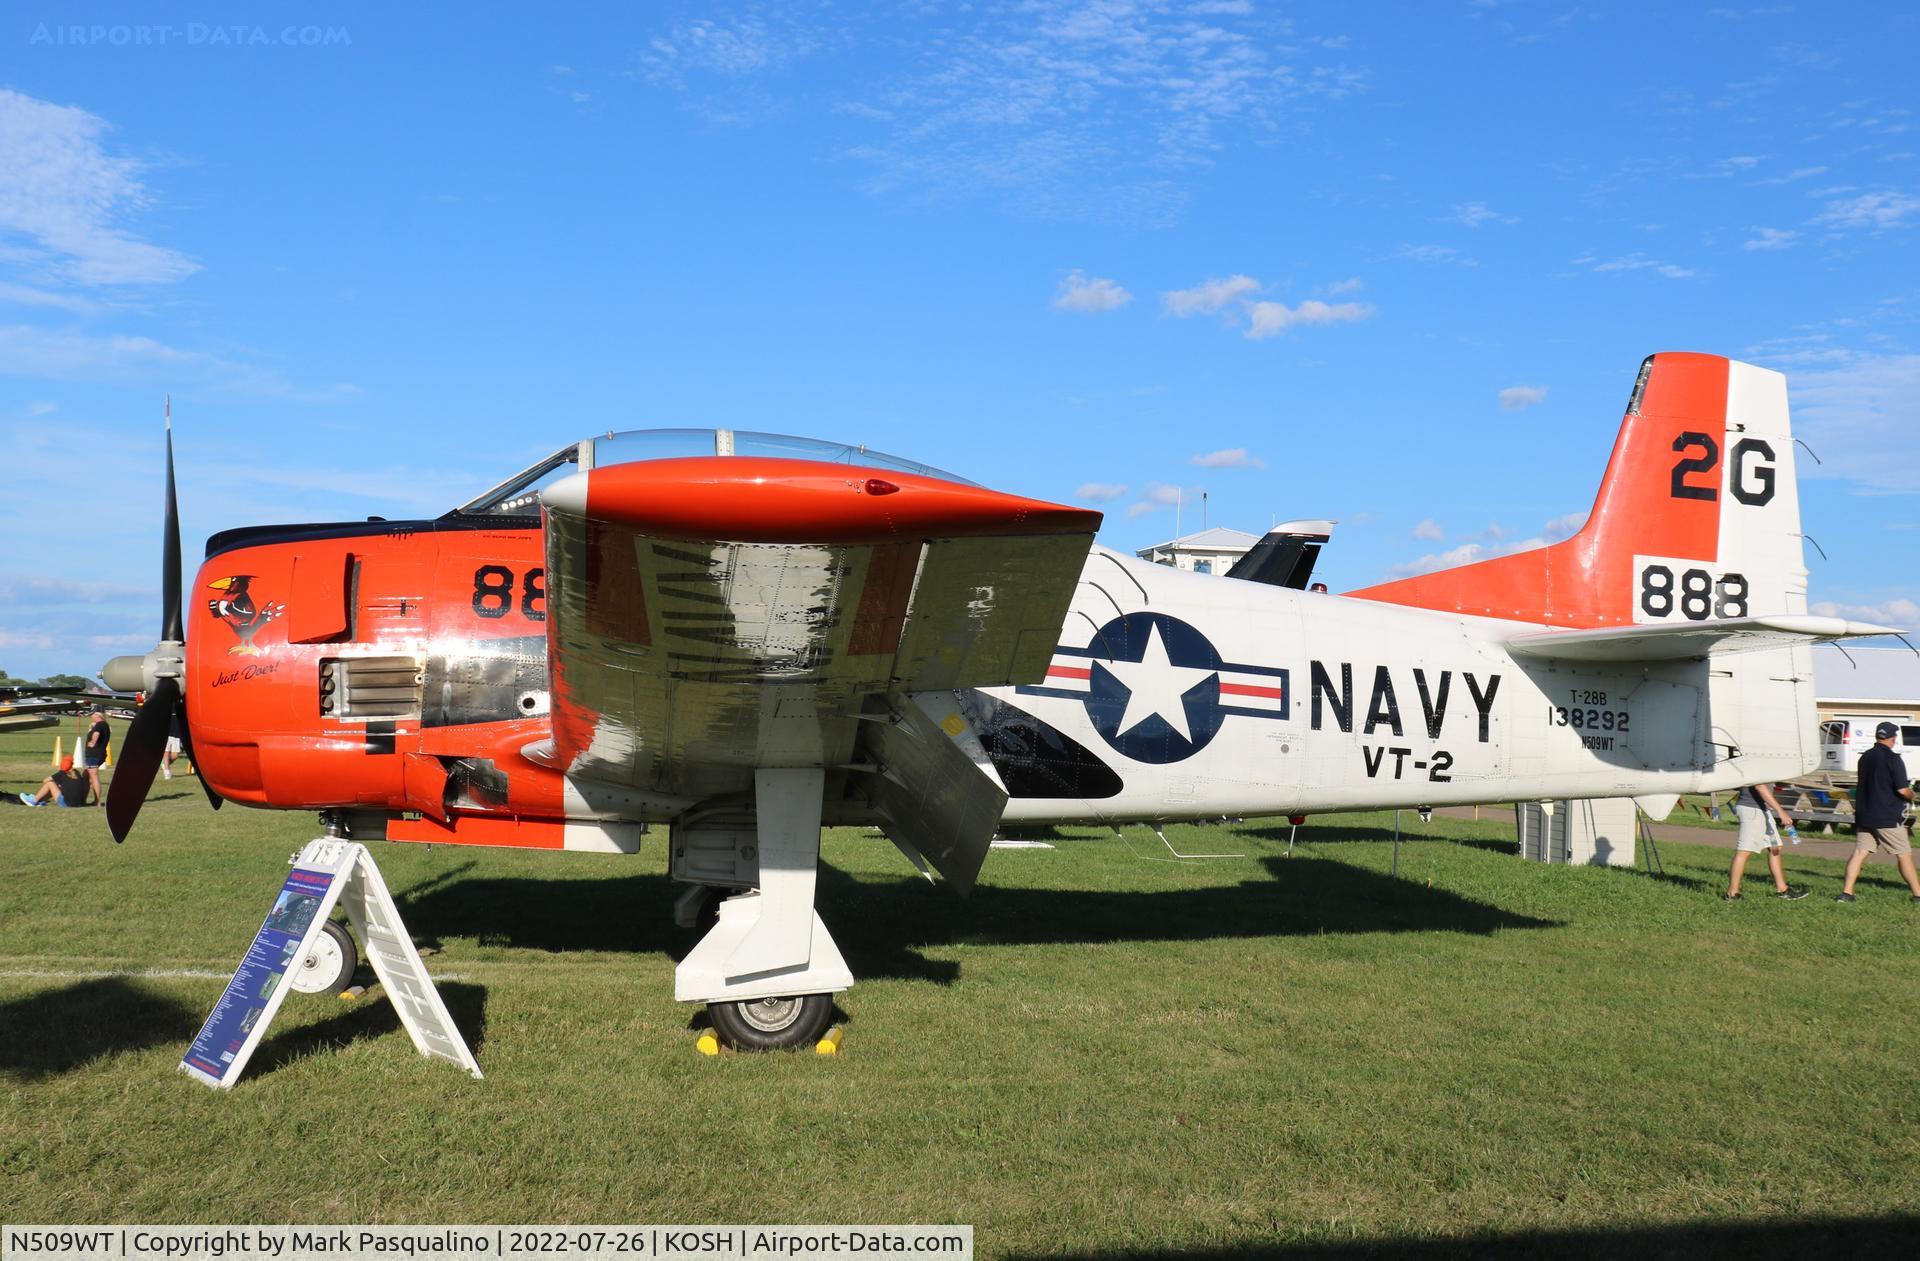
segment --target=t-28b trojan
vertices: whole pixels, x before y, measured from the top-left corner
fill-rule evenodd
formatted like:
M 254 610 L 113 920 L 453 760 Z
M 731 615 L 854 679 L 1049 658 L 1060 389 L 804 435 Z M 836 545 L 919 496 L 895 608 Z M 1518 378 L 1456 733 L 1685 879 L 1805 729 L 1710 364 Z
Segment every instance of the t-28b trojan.
M 665 824 L 683 921 L 711 925 L 676 970 L 676 998 L 709 1005 L 715 1028 L 734 1046 L 768 1048 L 810 1043 L 853 978 L 813 903 L 822 826 L 869 824 L 966 893 L 1001 825 L 1055 820 L 1113 823 L 1539 799 L 1629 797 L 1662 816 L 1678 794 L 1795 776 L 1815 767 L 1811 643 L 1886 630 L 1809 614 L 1785 378 L 1713 355 L 1661 353 L 1642 364 L 1591 515 L 1577 536 L 1541 549 L 1333 596 L 1158 567 L 1094 544 L 1099 513 L 1014 496 L 862 448 L 728 430 L 620 432 L 576 443 L 438 519 L 244 528 L 214 535 L 184 601 L 169 438 L 163 643 L 102 671 L 111 686 L 147 690 L 111 787 L 108 822 L 123 839 L 148 791 L 175 709 L 184 710 L 195 762 L 214 801 L 320 812 L 328 833 L 364 839 L 634 853 L 647 823 Z

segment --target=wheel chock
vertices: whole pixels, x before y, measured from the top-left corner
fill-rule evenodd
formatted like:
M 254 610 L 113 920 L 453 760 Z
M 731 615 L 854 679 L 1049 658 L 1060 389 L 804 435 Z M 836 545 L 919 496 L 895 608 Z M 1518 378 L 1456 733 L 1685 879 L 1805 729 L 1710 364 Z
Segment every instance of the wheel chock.
M 711 1030 L 703 1030 L 696 1042 L 696 1050 L 704 1056 L 713 1057 L 718 1056 L 721 1051 L 721 1043 L 716 1033 Z
M 843 1031 L 840 1027 L 836 1026 L 829 1029 L 817 1043 L 815 1048 L 816 1054 L 825 1056 L 838 1055 L 843 1038 Z
M 367 987 L 359 985 L 353 985 L 339 993 L 338 998 L 342 1001 L 354 1001 L 364 996 Z

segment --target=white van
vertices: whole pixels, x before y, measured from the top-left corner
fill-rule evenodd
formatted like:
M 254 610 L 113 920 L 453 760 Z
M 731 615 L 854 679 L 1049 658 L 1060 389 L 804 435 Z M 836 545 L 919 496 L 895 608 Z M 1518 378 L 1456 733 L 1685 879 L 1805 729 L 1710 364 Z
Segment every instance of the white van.
M 1903 716 L 1889 715 L 1838 715 L 1820 725 L 1821 772 L 1849 780 L 1856 776 L 1858 759 L 1875 743 L 1874 731 L 1880 722 L 1893 720 L 1901 729 L 1893 748 L 1904 757 L 1920 751 L 1920 726 Z M 1909 773 L 1920 773 L 1920 768 L 1910 761 L 1908 767 Z

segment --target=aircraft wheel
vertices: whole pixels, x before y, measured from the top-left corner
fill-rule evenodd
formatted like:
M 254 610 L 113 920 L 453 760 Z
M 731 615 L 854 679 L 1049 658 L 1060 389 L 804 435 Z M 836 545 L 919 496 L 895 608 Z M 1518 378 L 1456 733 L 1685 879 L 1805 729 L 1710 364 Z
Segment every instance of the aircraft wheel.
M 302 993 L 339 993 L 348 987 L 358 966 L 359 958 L 355 943 L 346 928 L 337 922 L 329 920 L 305 957 L 297 961 L 289 971 L 288 984 L 294 991 Z
M 729 1046 L 742 1050 L 781 1050 L 802 1048 L 816 1043 L 825 1031 L 832 1016 L 832 995 L 815 994 L 708 1004 L 708 1013 L 714 1029 Z

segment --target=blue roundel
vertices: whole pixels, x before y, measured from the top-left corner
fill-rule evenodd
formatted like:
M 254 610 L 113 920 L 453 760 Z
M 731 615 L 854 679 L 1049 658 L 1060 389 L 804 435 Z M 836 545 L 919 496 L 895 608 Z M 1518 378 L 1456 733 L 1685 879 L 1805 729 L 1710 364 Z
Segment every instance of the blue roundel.
M 1084 704 L 1096 732 L 1121 754 L 1140 763 L 1167 764 L 1190 758 L 1211 742 L 1225 720 L 1220 705 L 1220 657 L 1203 633 L 1187 623 L 1161 613 L 1135 612 L 1110 621 L 1095 633 L 1086 650 L 1090 668 L 1089 689 Z

